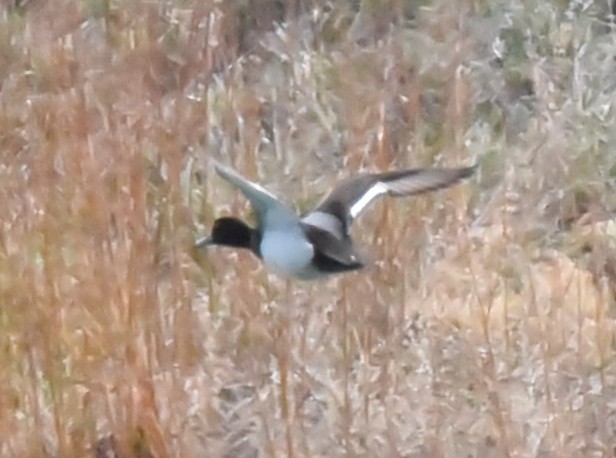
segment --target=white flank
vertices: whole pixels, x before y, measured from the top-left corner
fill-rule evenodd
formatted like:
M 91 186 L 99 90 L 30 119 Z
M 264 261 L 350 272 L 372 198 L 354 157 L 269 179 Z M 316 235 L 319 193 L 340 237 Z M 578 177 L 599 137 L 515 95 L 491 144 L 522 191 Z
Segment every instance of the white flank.
M 292 228 L 282 228 L 278 230 L 273 229 L 265 231 L 260 247 L 263 260 L 266 265 L 281 276 L 290 277 L 302 277 L 304 272 L 309 268 L 314 252 L 312 245 L 305 238 L 303 232 L 299 226 Z

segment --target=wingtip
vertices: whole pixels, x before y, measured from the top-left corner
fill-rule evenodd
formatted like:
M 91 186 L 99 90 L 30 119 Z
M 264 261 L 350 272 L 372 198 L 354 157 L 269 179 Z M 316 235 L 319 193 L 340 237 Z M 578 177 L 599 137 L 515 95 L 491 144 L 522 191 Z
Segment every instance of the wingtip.
M 226 172 L 224 171 L 230 170 L 230 168 L 217 159 L 213 158 L 210 158 L 209 161 L 213 166 L 214 170 L 220 175 L 220 174 Z
M 216 159 L 209 159 L 213 165 L 214 169 L 219 176 L 228 182 L 238 187 L 242 187 L 238 184 L 242 182 L 251 183 L 251 182 L 242 176 L 235 170 L 231 167 Z
M 196 240 L 193 247 L 198 249 L 212 244 L 212 240 L 213 241 L 211 236 L 205 236 Z

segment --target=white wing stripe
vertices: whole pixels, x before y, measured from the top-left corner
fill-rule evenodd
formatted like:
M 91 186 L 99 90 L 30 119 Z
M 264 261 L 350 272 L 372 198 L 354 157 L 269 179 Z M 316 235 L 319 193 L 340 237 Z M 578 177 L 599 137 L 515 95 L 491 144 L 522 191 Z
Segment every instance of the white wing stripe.
M 380 195 L 387 193 L 390 190 L 386 183 L 378 182 L 366 190 L 366 191 L 356 202 L 352 204 L 349 210 L 352 219 L 355 219 L 364 209 L 371 201 Z

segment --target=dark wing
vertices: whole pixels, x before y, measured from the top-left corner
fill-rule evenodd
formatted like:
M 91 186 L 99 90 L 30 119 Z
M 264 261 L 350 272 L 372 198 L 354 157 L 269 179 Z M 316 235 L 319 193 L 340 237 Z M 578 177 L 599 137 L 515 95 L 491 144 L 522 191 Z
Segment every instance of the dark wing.
M 303 218 L 304 221 L 323 219 L 322 214 L 335 216 L 337 220 L 341 221 L 344 234 L 352 222 L 375 198 L 383 195 L 400 196 L 408 196 L 447 187 L 473 174 L 475 166 L 460 168 L 435 168 L 413 169 L 355 176 L 344 181 L 327 196 L 316 208 Z
M 329 232 L 318 227 L 307 224 L 301 224 L 307 237 L 314 247 L 314 254 L 313 263 L 318 270 L 330 273 L 343 272 L 362 268 L 364 264 L 361 257 L 355 250 L 351 239 L 348 236 L 341 240 Z

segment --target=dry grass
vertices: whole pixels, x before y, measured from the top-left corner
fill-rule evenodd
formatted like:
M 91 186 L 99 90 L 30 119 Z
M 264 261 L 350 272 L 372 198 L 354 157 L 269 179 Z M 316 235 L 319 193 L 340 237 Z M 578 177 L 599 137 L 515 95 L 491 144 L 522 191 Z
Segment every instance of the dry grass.
M 616 167 L 616 36 L 610 2 L 437 0 L 425 1 L 378 0 L 322 2 L 308 0 L 119 2 L 63 0 L 48 2 L 33 0 L 0 7 L 0 438 L 1 457 L 340 457 L 595 457 L 613 457 L 616 444 L 616 381 L 613 302 L 616 289 L 616 231 L 610 217 L 616 203 L 612 182 Z M 481 164 L 476 180 L 433 196 L 378 204 L 355 226 L 355 235 L 375 261 L 370 269 L 319 283 L 287 283 L 266 273 L 252 255 L 223 249 L 194 254 L 190 244 L 219 214 L 248 212 L 244 200 L 208 169 L 208 156 L 216 156 L 307 209 L 333 182 L 359 168 L 382 169 L 429 164 Z

